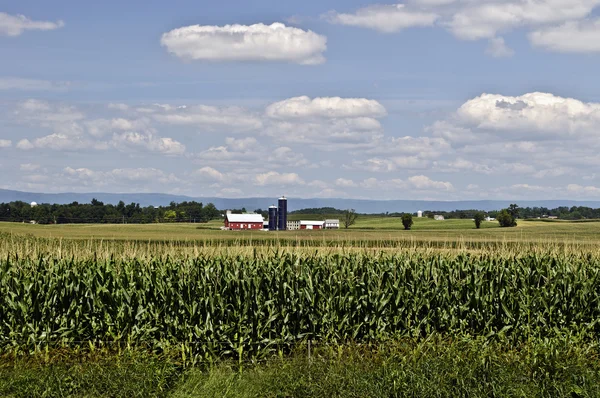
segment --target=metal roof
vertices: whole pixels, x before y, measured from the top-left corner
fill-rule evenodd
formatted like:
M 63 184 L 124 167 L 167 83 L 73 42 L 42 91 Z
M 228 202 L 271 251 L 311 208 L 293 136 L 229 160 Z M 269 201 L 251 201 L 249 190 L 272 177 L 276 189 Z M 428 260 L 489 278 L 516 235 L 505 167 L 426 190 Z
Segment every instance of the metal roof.
M 340 222 L 340 220 L 338 219 L 326 219 L 325 222 L 327 224 L 335 224 L 335 223 L 339 224 Z
M 227 219 L 229 222 L 240 223 L 263 223 L 263 219 L 262 215 L 258 214 L 227 214 Z
M 325 224 L 325 222 L 323 221 L 300 221 L 300 224 L 303 225 L 321 225 L 321 226 Z

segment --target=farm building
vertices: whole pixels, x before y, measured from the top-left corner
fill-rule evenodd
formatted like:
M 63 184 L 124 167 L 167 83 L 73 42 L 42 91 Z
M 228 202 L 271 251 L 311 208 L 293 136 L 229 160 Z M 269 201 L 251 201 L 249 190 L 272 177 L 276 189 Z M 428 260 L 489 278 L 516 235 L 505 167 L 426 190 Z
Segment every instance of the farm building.
M 442 215 L 434 215 L 434 220 L 439 221 L 444 221 L 445 219 L 446 218 Z
M 323 221 L 300 221 L 300 229 L 303 230 L 319 230 L 324 228 L 325 222 Z
M 338 219 L 326 219 L 325 222 L 325 229 L 339 229 L 340 227 L 340 220 Z
M 300 230 L 301 224 L 300 226 L 300 221 L 288 221 L 286 222 L 287 228 L 287 230 L 293 231 L 294 230 Z
M 225 219 L 225 229 L 236 230 L 259 230 L 263 229 L 264 223 L 263 217 L 259 214 L 226 214 Z

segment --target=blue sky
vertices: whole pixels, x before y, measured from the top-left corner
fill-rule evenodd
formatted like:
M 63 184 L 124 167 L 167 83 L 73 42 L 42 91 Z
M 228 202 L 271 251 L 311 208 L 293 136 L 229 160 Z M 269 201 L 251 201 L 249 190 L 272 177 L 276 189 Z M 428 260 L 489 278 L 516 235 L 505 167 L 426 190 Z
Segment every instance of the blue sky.
M 195 1 L 20 2 L 0 2 L 0 134 L 0 188 L 39 191 L 167 192 L 200 196 L 274 196 L 421 199 L 600 199 L 599 123 L 600 119 L 600 18 L 600 0 L 409 0 L 404 3 L 370 3 L 366 1 L 229 1 L 220 3 Z

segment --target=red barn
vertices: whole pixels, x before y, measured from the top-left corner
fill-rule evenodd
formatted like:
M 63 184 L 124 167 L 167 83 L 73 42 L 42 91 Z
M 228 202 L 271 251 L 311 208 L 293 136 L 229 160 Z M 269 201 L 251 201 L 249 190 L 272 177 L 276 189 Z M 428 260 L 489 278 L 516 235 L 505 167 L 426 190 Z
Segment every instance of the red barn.
M 259 230 L 263 229 L 263 217 L 259 214 L 227 214 L 225 218 L 225 228 L 233 230 Z
M 301 221 L 300 224 L 300 229 L 303 230 L 319 230 L 324 228 L 324 226 L 325 222 L 321 221 Z

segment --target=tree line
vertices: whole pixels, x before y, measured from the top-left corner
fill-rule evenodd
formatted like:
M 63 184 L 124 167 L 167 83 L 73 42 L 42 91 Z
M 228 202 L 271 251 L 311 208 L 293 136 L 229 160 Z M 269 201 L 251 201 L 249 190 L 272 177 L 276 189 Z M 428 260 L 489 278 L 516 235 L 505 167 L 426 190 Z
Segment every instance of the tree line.
M 32 206 L 28 203 L 20 201 L 0 204 L 0 221 L 19 222 L 29 222 L 33 221 L 40 224 L 73 224 L 96 223 L 102 224 L 129 223 L 140 224 L 170 222 L 189 222 L 204 223 L 222 216 L 223 212 L 218 210 L 212 203 L 206 204 L 192 201 L 179 203 L 172 202 L 167 206 L 161 206 L 157 207 L 151 206 L 142 207 L 136 203 L 126 204 L 122 201 L 116 205 L 108 204 L 94 199 L 89 203 L 84 204 L 76 202 L 68 204 L 41 204 Z

